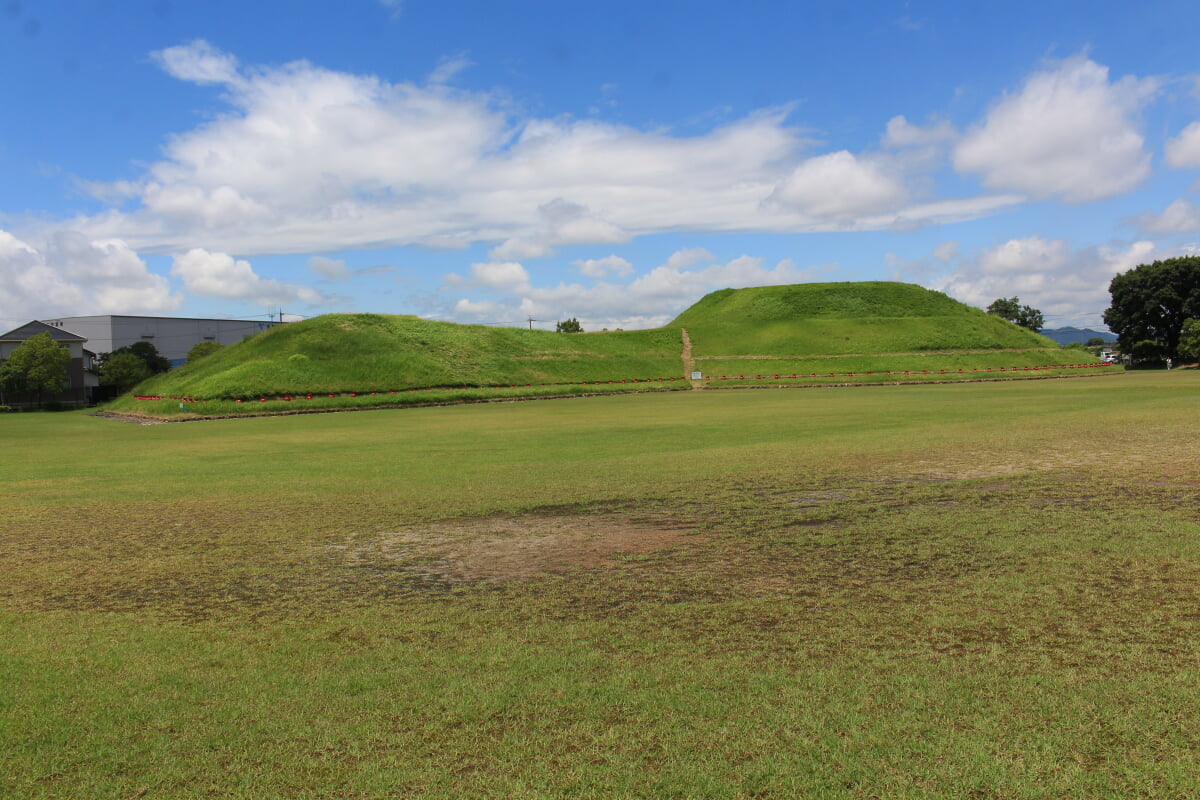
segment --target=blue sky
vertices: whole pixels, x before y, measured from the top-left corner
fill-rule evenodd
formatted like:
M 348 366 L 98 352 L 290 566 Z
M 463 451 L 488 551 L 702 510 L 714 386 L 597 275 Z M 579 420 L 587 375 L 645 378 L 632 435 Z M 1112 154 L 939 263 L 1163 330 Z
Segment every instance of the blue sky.
M 1045 311 L 1048 326 L 1099 326 L 1111 276 L 1151 260 L 1195 252 L 1200 242 L 1200 19 L 1191 3 L 980 2 L 627 2 L 620 0 L 229 2 L 222 0 L 0 0 L 0 328 L 37 318 L 98 313 L 256 317 L 279 311 L 302 316 L 345 311 L 417 314 L 438 319 L 545 327 L 574 316 L 588 329 L 661 325 L 709 291 L 729 287 L 817 281 L 902 280 L 934 288 L 977 306 L 1012 295 Z

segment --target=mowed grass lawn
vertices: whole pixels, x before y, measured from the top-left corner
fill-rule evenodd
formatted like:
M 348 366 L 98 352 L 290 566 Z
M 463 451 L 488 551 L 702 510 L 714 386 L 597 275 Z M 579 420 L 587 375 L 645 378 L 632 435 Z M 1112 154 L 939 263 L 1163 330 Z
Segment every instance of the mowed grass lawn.
M 0 796 L 18 798 L 823 797 L 1200 797 L 1200 372 L 1176 372 L 960 385 L 679 393 L 139 426 L 74 414 L 0 415 Z

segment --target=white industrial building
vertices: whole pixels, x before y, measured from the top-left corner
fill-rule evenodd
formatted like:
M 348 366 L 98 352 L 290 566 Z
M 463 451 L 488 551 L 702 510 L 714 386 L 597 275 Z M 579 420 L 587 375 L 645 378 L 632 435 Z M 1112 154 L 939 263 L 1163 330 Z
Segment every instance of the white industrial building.
M 71 360 L 61 394 L 43 398 L 31 396 L 0 396 L 0 404 L 16 407 L 33 406 L 43 400 L 69 406 L 93 404 L 111 395 L 99 384 L 92 362 L 93 356 L 107 353 L 140 342 L 148 342 L 175 367 L 184 365 L 189 350 L 199 342 L 212 341 L 225 345 L 232 345 L 251 335 L 280 324 L 276 321 L 99 315 L 95 316 L 64 317 L 30 322 L 6 333 L 0 333 L 0 363 L 27 339 L 40 333 L 49 333 L 54 340 L 69 349 Z
M 157 351 L 177 368 L 185 362 L 188 351 L 199 342 L 214 341 L 227 346 L 236 343 L 248 336 L 279 324 L 274 321 L 107 315 L 64 317 L 42 320 L 46 324 L 77 335 L 87 340 L 87 349 L 95 353 L 106 353 L 143 341 L 153 344 Z

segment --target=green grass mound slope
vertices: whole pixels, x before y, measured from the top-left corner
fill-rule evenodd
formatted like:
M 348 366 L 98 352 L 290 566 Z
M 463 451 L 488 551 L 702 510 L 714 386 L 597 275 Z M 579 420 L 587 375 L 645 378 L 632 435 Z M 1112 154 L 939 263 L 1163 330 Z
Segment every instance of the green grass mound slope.
M 769 355 L 773 356 L 858 355 L 964 350 L 1043 349 L 1058 347 L 1053 341 L 941 294 L 915 285 L 891 282 L 805 284 L 718 291 L 707 295 L 678 317 L 670 326 L 687 328 L 697 357 Z
M 1084 350 L 1062 350 L 1053 341 L 941 294 L 915 285 L 890 282 L 860 282 L 762 287 L 712 292 L 671 323 L 687 331 L 692 347 L 693 370 L 702 372 L 708 385 L 819 384 L 1027 377 L 1114 371 Z
M 362 314 L 328 315 L 271 329 L 178 370 L 151 379 L 109 408 L 158 414 L 178 412 L 182 401 L 189 413 L 216 414 L 439 403 L 688 387 L 683 367 L 703 373 L 706 386 L 782 384 L 875 383 L 895 381 L 1060 374 L 1085 366 L 1089 372 L 1114 371 L 1083 350 L 1061 350 L 1050 340 L 938 293 L 910 284 L 875 282 L 811 284 L 717 291 L 703 298 L 669 325 L 659 329 L 577 334 L 436 322 L 415 317 Z M 684 346 L 684 329 L 691 343 L 690 360 Z
M 178 406 L 178 397 L 206 401 L 191 407 L 194 412 L 226 412 L 239 399 L 256 403 L 253 410 L 280 410 L 278 403 L 320 398 L 326 407 L 457 401 L 498 397 L 564 393 L 566 386 L 591 385 L 590 391 L 626 388 L 682 382 L 679 330 L 662 329 L 594 334 L 570 334 L 436 322 L 409 316 L 342 314 L 327 315 L 270 329 L 177 370 L 153 378 L 136 387 L 136 395 L 162 397 L 157 412 Z M 112 407 L 149 410 L 144 402 L 131 397 L 118 400 Z M 269 408 L 258 401 L 260 397 L 268 398 Z M 420 397 L 400 396 L 420 391 Z

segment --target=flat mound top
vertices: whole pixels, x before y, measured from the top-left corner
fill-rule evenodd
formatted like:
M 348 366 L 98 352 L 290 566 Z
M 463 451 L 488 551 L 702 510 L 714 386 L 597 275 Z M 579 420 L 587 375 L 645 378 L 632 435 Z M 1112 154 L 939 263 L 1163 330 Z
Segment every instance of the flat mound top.
M 911 284 L 888 282 L 857 282 L 853 283 L 819 283 L 720 290 L 707 295 L 677 318 L 671 326 L 709 325 L 728 320 L 742 326 L 748 322 L 771 322 L 803 317 L 850 318 L 875 317 L 891 318 L 960 316 L 979 311 L 954 300 L 941 293 Z

